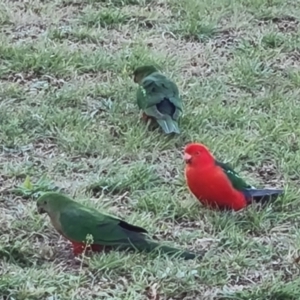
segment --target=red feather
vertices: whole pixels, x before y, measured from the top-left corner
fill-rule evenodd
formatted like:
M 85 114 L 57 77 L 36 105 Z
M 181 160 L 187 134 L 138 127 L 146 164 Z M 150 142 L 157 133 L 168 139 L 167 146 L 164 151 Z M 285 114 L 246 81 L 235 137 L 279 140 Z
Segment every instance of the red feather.
M 101 245 L 93 244 L 86 247 L 86 246 L 84 243 L 72 242 L 73 250 L 73 252 L 75 256 L 83 253 L 85 249 L 85 247 L 87 252 L 88 251 L 99 252 L 103 250 L 103 247 Z
M 234 188 L 224 172 L 220 167 L 216 165 L 215 160 L 213 156 L 208 149 L 208 148 L 201 144 L 195 143 L 186 145 L 184 152 L 184 159 L 186 163 L 185 174 L 186 181 L 189 188 L 192 193 L 202 204 L 211 208 L 239 210 L 247 206 L 247 202 L 243 193 L 235 189 Z

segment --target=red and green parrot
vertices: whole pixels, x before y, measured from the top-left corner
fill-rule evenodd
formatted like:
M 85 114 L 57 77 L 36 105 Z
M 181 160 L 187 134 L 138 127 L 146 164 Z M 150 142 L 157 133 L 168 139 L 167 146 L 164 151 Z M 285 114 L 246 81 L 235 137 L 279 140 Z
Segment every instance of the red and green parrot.
M 147 239 L 146 235 L 147 231 L 140 227 L 132 225 L 115 217 L 103 214 L 94 209 L 85 206 L 61 194 L 53 192 L 48 192 L 39 197 L 37 201 L 37 209 L 40 214 L 45 213 L 49 215 L 52 224 L 59 233 L 72 243 L 74 256 L 80 254 L 86 249 L 94 251 L 101 251 L 104 247 L 117 248 L 121 250 L 128 249 L 135 249 L 139 251 L 143 251 L 150 252 L 154 250 L 158 250 L 169 255 L 177 255 L 182 258 L 186 259 L 193 259 L 199 257 L 194 253 L 184 251 L 163 245 Z M 92 242 L 87 246 L 86 239 L 88 235 L 92 235 Z
M 254 201 L 259 202 L 265 202 L 270 199 L 276 199 L 278 195 L 283 194 L 283 189 L 256 189 L 248 184 L 231 168 L 227 164 L 217 161 L 205 145 L 198 143 L 192 143 L 185 146 L 183 158 L 186 164 L 185 171 L 185 177 L 188 187 L 191 192 L 202 204 L 211 208 L 221 209 L 229 209 L 237 211 L 243 209 Z
M 144 119 L 150 119 L 156 121 L 166 134 L 175 133 L 179 134 L 180 132 L 178 125 L 178 120 L 183 111 L 182 102 L 177 85 L 172 81 L 162 74 L 153 66 L 143 66 L 137 68 L 134 72 L 134 81 L 140 85 L 137 91 L 137 102 L 138 106 L 143 112 Z

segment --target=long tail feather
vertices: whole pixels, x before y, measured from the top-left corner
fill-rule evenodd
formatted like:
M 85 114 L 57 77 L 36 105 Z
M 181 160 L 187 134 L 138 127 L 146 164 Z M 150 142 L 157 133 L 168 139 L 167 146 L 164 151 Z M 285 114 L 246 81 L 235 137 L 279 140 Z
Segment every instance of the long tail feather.
M 167 246 L 151 241 L 147 240 L 146 242 L 146 239 L 143 243 L 139 244 L 135 244 L 130 248 L 134 248 L 140 251 L 144 251 L 149 252 L 157 251 L 169 255 L 173 255 L 182 258 L 186 260 L 193 259 L 197 259 L 195 258 L 201 259 L 203 256 L 203 254 L 198 254 L 191 252 L 182 250 Z
M 179 131 L 178 123 L 170 117 L 171 118 L 163 119 L 157 119 L 157 121 L 160 126 L 166 134 L 175 133 L 180 134 L 180 129 Z
M 283 194 L 284 192 L 284 190 L 280 189 L 246 189 L 244 192 L 245 195 L 248 200 L 249 203 L 253 202 L 253 201 L 262 203 L 263 204 L 272 201 L 276 200 L 278 196 Z
M 155 243 L 151 244 L 150 249 L 151 251 L 156 249 L 166 254 L 171 255 L 179 255 L 177 256 L 183 258 L 186 260 L 198 258 L 200 258 L 200 255 L 195 254 L 197 253 L 188 252 L 190 251 L 185 251 L 170 247 L 162 245 L 159 245 Z

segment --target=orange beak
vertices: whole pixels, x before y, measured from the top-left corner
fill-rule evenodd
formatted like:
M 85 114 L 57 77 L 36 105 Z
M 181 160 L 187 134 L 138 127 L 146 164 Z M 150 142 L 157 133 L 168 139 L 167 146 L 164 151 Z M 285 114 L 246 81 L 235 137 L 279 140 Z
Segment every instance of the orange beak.
M 192 158 L 193 157 L 189 154 L 187 153 L 184 153 L 183 158 L 186 164 L 187 162 L 187 164 L 190 163 L 190 162 Z

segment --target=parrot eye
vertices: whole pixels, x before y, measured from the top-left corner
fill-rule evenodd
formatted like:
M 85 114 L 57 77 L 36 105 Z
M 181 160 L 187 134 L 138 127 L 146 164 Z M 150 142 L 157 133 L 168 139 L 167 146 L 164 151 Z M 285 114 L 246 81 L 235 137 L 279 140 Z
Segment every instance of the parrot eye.
M 45 206 L 47 203 L 46 199 L 44 202 Z
M 195 155 L 196 154 L 198 157 L 200 155 L 200 151 L 196 151 Z

